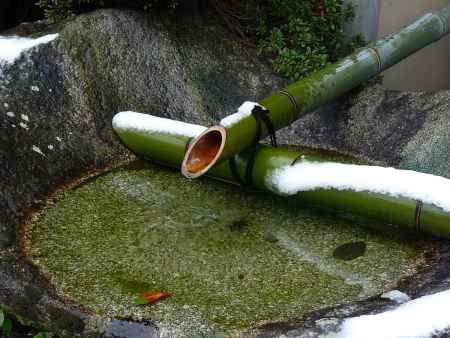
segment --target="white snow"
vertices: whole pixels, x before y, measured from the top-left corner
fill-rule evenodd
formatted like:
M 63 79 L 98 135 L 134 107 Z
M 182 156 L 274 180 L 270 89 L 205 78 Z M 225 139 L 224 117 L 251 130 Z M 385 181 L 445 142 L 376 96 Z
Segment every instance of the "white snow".
M 191 137 L 196 137 L 207 129 L 202 126 L 173 120 L 135 112 L 127 111 L 125 112 L 121 112 L 115 115 L 112 122 L 114 129 L 125 131 L 129 130 L 167 134 L 177 135 Z
M 46 147 L 50 150 L 53 150 L 54 148 L 55 147 L 51 144 L 50 144 Z
M 25 121 L 29 122 L 29 117 L 27 115 L 23 114 L 21 114 L 21 119 Z
M 39 92 L 40 90 L 38 86 L 31 86 L 31 90 L 35 92 Z
M 382 298 L 391 300 L 399 304 L 401 304 L 410 301 L 411 299 L 408 295 L 398 290 L 393 290 L 382 294 L 381 297 Z
M 56 139 L 59 143 L 60 142 L 63 140 L 59 137 L 56 137 Z
M 450 328 L 450 313 L 449 309 L 450 299 L 450 289 L 433 295 L 426 296 L 413 300 L 401 305 L 395 309 L 374 315 L 367 315 L 346 319 L 342 325 L 341 330 L 335 337 L 338 338 L 426 338 Z
M 36 39 L 19 37 L 15 36 L 12 37 L 0 36 L 0 63 L 13 63 L 20 55 L 24 51 L 32 48 L 38 45 L 48 43 L 52 41 L 58 37 L 58 34 L 50 34 Z
M 257 103 L 249 101 L 246 101 L 239 107 L 237 112 L 226 117 L 221 120 L 220 123 L 223 127 L 228 128 L 234 125 L 243 119 L 251 115 L 252 114 L 252 110 L 257 106 L 263 107 Z
M 9 104 L 7 103 L 5 103 L 3 104 L 5 108 L 9 108 Z
M 19 125 L 21 128 L 28 130 L 29 129 L 27 124 L 23 122 L 20 122 Z
M 292 166 L 286 166 L 276 170 L 266 177 L 266 181 L 269 187 L 274 191 L 282 194 L 293 195 L 299 192 L 320 189 L 350 190 L 358 192 L 365 191 L 384 194 L 394 197 L 402 197 L 409 198 L 432 204 L 441 208 L 446 212 L 450 212 L 450 180 L 443 177 L 413 171 L 373 166 L 324 162 L 313 162 L 304 160 Z
M 7 116 L 12 118 L 15 117 L 15 113 L 13 112 L 7 112 L 6 114 Z
M 35 145 L 33 145 L 32 148 L 33 151 L 45 157 L 47 156 L 42 152 L 40 148 Z

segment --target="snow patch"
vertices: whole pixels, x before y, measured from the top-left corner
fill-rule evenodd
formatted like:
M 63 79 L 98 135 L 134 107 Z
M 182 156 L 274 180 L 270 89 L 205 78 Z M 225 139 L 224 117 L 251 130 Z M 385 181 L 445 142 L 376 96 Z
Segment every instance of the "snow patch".
M 31 90 L 35 92 L 39 92 L 40 90 L 38 86 L 31 86 Z
M 266 177 L 266 182 L 273 191 L 288 195 L 293 195 L 299 192 L 320 189 L 350 190 L 358 192 L 366 191 L 376 193 L 384 194 L 394 197 L 402 197 L 409 198 L 432 204 L 441 208 L 446 212 L 450 212 L 450 180 L 443 177 L 413 171 L 373 166 L 324 162 L 313 162 L 305 160 L 292 166 L 286 166 L 274 171 Z
M 29 117 L 27 115 L 23 114 L 21 114 L 21 119 L 25 121 L 29 122 Z
M 51 144 L 50 144 L 46 147 L 50 150 L 53 150 L 54 148 L 55 147 Z
M 60 142 L 63 140 L 59 137 L 56 137 L 56 139 L 59 143 Z
M 421 338 L 430 337 L 449 328 L 450 328 L 450 314 L 449 310 L 450 298 L 450 289 L 436 294 L 422 297 L 401 305 L 397 308 L 386 312 L 374 315 L 367 315 L 346 319 L 342 325 L 341 330 L 335 337 L 338 338 L 409 338 Z
M 221 125 L 226 128 L 232 127 L 232 126 L 236 124 L 243 119 L 251 115 L 252 114 L 252 110 L 257 106 L 265 108 L 257 103 L 249 101 L 246 101 L 239 107 L 237 112 L 224 118 L 220 121 L 220 125 Z
M 410 301 L 411 299 L 408 295 L 398 290 L 392 290 L 381 295 L 381 298 L 391 300 L 399 304 L 401 304 Z
M 19 126 L 24 129 L 29 130 L 28 125 L 26 123 L 22 122 L 21 123 L 20 121 Z
M 58 37 L 58 34 L 51 34 L 36 39 L 19 37 L 15 36 L 11 37 L 0 36 L 0 63 L 12 63 L 20 56 L 22 52 L 32 48 L 41 44 L 49 43 Z
M 201 134 L 206 128 L 200 125 L 190 124 L 182 122 L 150 115 L 128 111 L 124 112 L 120 112 L 114 116 L 112 123 L 115 130 L 128 131 L 138 131 L 155 133 L 170 134 L 191 137 L 195 137 Z
M 47 156 L 42 152 L 40 148 L 35 145 L 33 145 L 32 148 L 33 151 L 45 157 Z
M 3 104 L 5 108 L 9 108 L 9 104 L 7 103 L 5 103 Z
M 7 112 L 6 114 L 7 116 L 12 118 L 15 117 L 15 113 L 13 112 Z

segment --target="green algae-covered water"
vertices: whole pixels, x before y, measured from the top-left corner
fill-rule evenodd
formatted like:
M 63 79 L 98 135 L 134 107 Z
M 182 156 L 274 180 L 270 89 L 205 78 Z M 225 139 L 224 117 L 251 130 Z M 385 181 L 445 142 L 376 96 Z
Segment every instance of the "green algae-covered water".
M 413 273 L 420 256 L 420 249 L 393 233 L 368 230 L 353 222 L 337 219 L 331 215 L 306 210 L 291 200 L 264 193 L 246 191 L 239 187 L 207 179 L 191 181 L 183 179 L 177 171 L 137 162 L 102 175 L 60 195 L 34 218 L 27 231 L 27 249 L 30 257 L 51 279 L 59 293 L 104 316 L 155 320 L 169 332 L 221 332 L 226 335 L 238 332 L 258 323 L 300 315 L 324 307 L 369 297 L 395 286 L 396 281 Z M 134 306 L 134 301 L 141 291 L 171 291 L 172 296 L 150 306 Z

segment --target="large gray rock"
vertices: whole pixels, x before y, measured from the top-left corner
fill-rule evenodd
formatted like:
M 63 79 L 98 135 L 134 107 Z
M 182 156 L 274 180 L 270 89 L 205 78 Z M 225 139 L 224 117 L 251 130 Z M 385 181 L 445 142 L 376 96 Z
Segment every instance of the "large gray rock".
M 370 86 L 352 92 L 348 97 L 315 113 L 307 115 L 282 132 L 280 136 L 283 142 L 304 144 L 314 147 L 336 149 L 368 157 L 385 165 L 414 170 L 450 177 L 450 91 L 444 91 L 436 93 L 387 92 L 378 86 Z
M 132 110 L 203 124 L 210 124 L 232 112 L 245 100 L 258 100 L 286 83 L 273 75 L 269 65 L 257 58 L 255 51 L 237 42 L 212 18 L 187 15 L 165 18 L 128 11 L 104 10 L 80 17 L 62 27 L 58 40 L 25 53 L 14 64 L 0 66 L 0 278 L 0 304 L 8 310 L 30 318 L 62 336 L 145 337 L 157 335 L 157 328 L 150 322 L 137 323 L 103 318 L 83 310 L 81 306 L 59 298 L 45 277 L 22 257 L 21 249 L 26 236 L 20 231 L 30 212 L 41 205 L 49 194 L 81 177 L 108 169 L 133 158 L 132 154 L 119 143 L 111 128 L 111 118 L 117 111 Z M 281 132 L 278 136 L 285 142 L 340 149 L 364 155 L 388 164 L 403 166 L 449 176 L 448 146 L 450 141 L 446 127 L 449 123 L 448 94 L 407 94 L 385 93 L 376 88 L 371 88 L 353 96 L 335 108 L 306 116 L 291 128 Z M 450 260 L 444 255 L 446 246 L 437 242 L 436 257 L 429 262 L 437 269 L 426 270 L 420 285 L 405 282 L 406 288 L 410 287 L 412 295 L 419 295 L 444 287 L 449 272 L 439 268 Z M 282 331 L 313 327 L 319 314 L 274 328 L 264 327 L 249 334 L 270 336 Z M 389 303 L 379 301 L 324 311 L 340 318 L 363 312 L 378 311 Z
M 0 65 L 0 278 L 0 304 L 8 310 L 30 318 L 59 334 L 69 336 L 97 334 L 103 332 L 105 336 L 147 336 L 155 331 L 154 326 L 144 323 L 140 325 L 118 321 L 109 322 L 90 314 L 86 314 L 57 297 L 45 278 L 32 266 L 21 259 L 21 227 L 32 210 L 42 204 L 49 194 L 80 177 L 106 169 L 133 158 L 132 154 L 120 144 L 111 127 L 113 114 L 123 110 L 133 110 L 197 123 L 208 124 L 232 112 L 246 99 L 258 100 L 284 84 L 283 80 L 272 75 L 269 65 L 259 60 L 254 50 L 245 48 L 210 17 L 185 14 L 177 17 L 165 18 L 130 11 L 104 10 L 80 17 L 64 26 L 57 40 L 24 53 L 14 64 Z

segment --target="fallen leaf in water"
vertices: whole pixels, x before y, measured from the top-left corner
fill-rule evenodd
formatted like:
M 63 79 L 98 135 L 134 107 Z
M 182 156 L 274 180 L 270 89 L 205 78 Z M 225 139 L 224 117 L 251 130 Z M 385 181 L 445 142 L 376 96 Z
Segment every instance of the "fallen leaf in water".
M 153 304 L 161 300 L 170 296 L 171 296 L 171 292 L 161 291 L 156 291 L 154 292 L 145 292 L 140 295 L 135 301 L 136 306 L 137 305 L 142 305 Z

